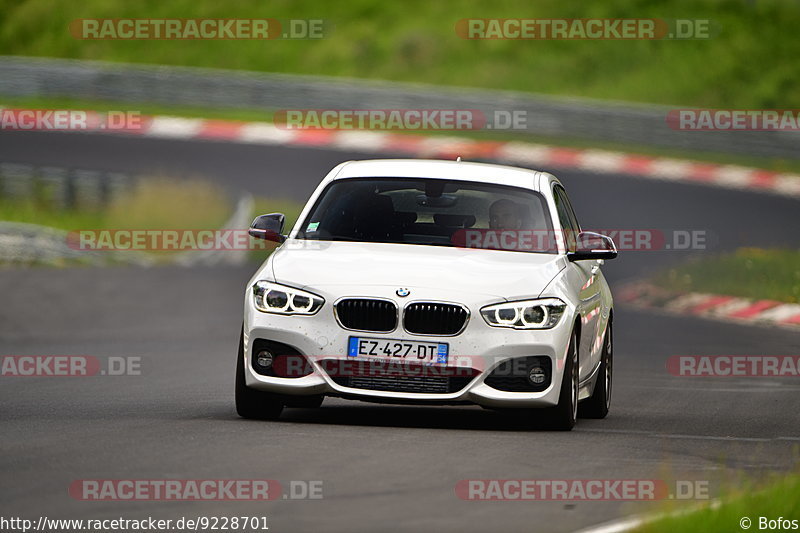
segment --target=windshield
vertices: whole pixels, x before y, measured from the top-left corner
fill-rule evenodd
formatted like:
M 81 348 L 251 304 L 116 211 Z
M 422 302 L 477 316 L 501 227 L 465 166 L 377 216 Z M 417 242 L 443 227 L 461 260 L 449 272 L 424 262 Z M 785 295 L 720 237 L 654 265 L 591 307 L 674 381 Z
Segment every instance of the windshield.
M 464 181 L 418 178 L 352 178 L 332 182 L 322 193 L 306 218 L 299 224 L 297 239 L 372 242 L 444 246 L 459 246 L 545 253 L 558 253 L 552 238 L 552 225 L 545 199 L 538 193 L 522 188 Z

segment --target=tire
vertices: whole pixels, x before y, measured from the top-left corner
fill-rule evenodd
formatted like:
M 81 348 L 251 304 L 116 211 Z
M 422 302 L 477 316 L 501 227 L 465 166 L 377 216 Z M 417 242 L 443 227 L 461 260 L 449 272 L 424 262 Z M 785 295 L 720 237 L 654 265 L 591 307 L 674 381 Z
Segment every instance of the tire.
M 576 333 L 573 331 L 567 353 L 560 391 L 558 405 L 546 411 L 546 421 L 549 428 L 560 431 L 571 431 L 576 423 L 578 396 L 578 341 Z
M 609 321 L 606 332 L 598 375 L 594 388 L 592 396 L 580 404 L 579 415 L 583 418 L 598 419 L 602 419 L 606 417 L 609 411 L 610 405 L 613 379 L 613 335 L 612 322 Z
M 283 409 L 284 405 L 276 395 L 267 392 L 255 390 L 246 386 L 244 360 L 243 332 L 240 336 L 236 369 L 235 399 L 237 414 L 243 418 L 265 420 L 274 420 L 278 419 Z

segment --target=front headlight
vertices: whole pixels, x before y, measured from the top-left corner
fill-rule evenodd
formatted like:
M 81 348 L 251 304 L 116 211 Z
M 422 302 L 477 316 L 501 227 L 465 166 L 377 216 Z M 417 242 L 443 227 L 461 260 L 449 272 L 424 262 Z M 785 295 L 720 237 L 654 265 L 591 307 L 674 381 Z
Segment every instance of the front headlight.
M 253 286 L 254 305 L 258 310 L 263 312 L 287 315 L 313 315 L 324 305 L 324 299 L 311 293 L 297 289 L 266 281 L 258 281 Z
M 549 298 L 545 299 L 527 300 L 490 305 L 481 309 L 481 314 L 486 322 L 491 326 L 518 329 L 548 329 L 553 327 L 558 323 L 566 308 L 566 304 L 558 298 Z

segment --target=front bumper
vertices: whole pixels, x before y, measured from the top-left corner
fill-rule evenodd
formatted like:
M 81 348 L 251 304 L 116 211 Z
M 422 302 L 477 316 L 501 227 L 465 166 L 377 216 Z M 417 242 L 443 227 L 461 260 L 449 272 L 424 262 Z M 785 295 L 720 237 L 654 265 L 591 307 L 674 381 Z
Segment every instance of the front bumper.
M 465 329 L 457 336 L 425 336 L 409 334 L 401 328 L 389 333 L 368 333 L 345 330 L 334 320 L 332 306 L 327 302 L 315 316 L 284 316 L 259 312 L 250 304 L 250 298 L 246 298 L 244 332 L 245 379 L 248 387 L 284 395 L 324 395 L 391 403 L 470 403 L 492 408 L 548 407 L 557 405 L 565 360 L 574 318 L 569 309 L 554 328 L 546 330 L 518 330 L 491 327 L 482 319 L 477 309 L 470 308 L 471 317 Z M 449 344 L 449 355 L 447 369 L 462 370 L 467 366 L 475 370 L 475 375 L 457 392 L 438 393 L 402 392 L 349 387 L 336 382 L 326 369 L 332 360 L 347 361 L 358 360 L 347 355 L 348 340 L 350 336 L 433 342 L 445 342 Z M 552 360 L 550 385 L 542 392 L 512 392 L 499 390 L 486 384 L 485 380 L 496 367 L 506 360 L 531 356 L 547 356 Z M 265 376 L 255 372 L 252 366 L 253 343 L 259 338 L 291 346 L 310 361 L 313 372 L 308 376 L 288 378 Z

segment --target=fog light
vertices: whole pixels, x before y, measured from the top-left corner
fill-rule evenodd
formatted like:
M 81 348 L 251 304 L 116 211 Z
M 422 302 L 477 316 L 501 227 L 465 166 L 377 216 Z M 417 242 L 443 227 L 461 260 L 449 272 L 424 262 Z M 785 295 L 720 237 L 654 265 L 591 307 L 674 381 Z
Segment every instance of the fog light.
M 268 368 L 272 367 L 273 363 L 273 356 L 270 352 L 266 351 L 260 351 L 257 355 L 256 361 L 259 366 L 263 368 Z
M 539 366 L 534 366 L 529 370 L 528 375 L 528 379 L 530 383 L 536 385 L 540 385 L 545 382 L 546 378 L 546 374 L 544 369 Z

